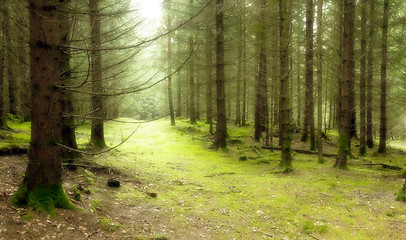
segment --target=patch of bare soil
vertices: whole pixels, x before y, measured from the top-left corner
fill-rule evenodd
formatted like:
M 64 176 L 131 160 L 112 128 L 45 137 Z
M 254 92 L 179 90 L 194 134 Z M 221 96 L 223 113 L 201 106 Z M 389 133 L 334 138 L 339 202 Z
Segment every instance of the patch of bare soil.
M 22 179 L 28 159 L 25 155 L 0 156 L 0 240 L 23 239 L 146 239 L 154 239 L 161 235 L 170 238 L 170 231 L 165 224 L 165 220 L 161 213 L 160 209 L 155 209 L 145 205 L 145 199 L 135 200 L 129 203 L 117 198 L 116 193 L 122 189 L 107 187 L 107 180 L 113 178 L 119 178 L 126 187 L 142 189 L 142 183 L 133 177 L 122 175 L 108 169 L 99 168 L 98 172 L 90 179 L 87 172 L 64 170 L 64 187 L 71 199 L 78 208 L 74 210 L 66 210 L 58 209 L 56 218 L 44 213 L 37 213 L 31 209 L 21 209 L 12 205 L 10 199 L 17 189 Z M 91 189 L 91 194 L 81 193 L 82 201 L 75 200 L 72 186 L 79 185 L 86 189 Z

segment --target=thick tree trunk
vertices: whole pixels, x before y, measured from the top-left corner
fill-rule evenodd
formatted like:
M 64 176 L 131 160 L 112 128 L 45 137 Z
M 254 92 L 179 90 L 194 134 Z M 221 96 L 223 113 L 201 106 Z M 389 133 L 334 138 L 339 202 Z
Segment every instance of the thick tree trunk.
M 366 6 L 367 2 L 366 0 L 362 0 L 361 5 L 361 49 L 360 72 L 360 146 L 359 155 L 364 156 L 366 152 L 366 111 L 365 113 L 366 107 L 366 100 L 365 96 L 366 92 L 366 16 Z
M 62 129 L 62 144 L 70 149 L 63 149 L 63 158 L 68 159 L 72 159 L 81 155 L 76 152 L 71 150 L 72 149 L 78 149 L 76 140 L 75 127 L 75 122 L 73 117 L 74 109 L 72 100 L 73 100 L 72 92 L 66 88 L 71 82 L 70 52 L 68 47 L 66 47 L 70 45 L 70 40 L 71 16 L 67 15 L 70 9 L 69 1 L 64 0 L 67 3 L 61 4 L 60 9 L 65 12 L 59 12 L 58 18 L 59 20 L 59 31 L 61 42 L 61 46 L 59 49 L 60 72 L 61 84 L 61 105 L 62 115 L 61 119 Z
M 217 121 L 214 148 L 222 148 L 226 147 L 226 137 L 227 133 L 226 126 L 226 118 L 225 95 L 224 70 L 224 14 L 224 0 L 216 0 L 216 63 L 216 74 L 217 96 Z
M 5 78 L 4 80 L 5 58 L 5 48 L 4 44 L 0 46 L 0 98 L 0 128 L 3 129 L 8 129 L 7 125 L 5 115 L 6 117 L 5 101 L 4 96 Z M 5 22 L 7 17 L 4 12 L 4 8 L 6 4 L 6 0 L 2 0 L 0 8 L 2 16 L 1 21 L 2 19 L 1 36 L 0 34 L 3 43 L 6 43 L 5 34 L 5 30 L 6 30 L 4 22 Z
M 280 8 L 280 75 L 280 99 L 279 116 L 281 132 L 283 133 L 281 160 L 279 165 L 284 168 L 284 172 L 288 172 L 292 171 L 291 140 L 292 142 L 292 126 L 291 115 L 289 89 L 289 43 L 291 22 L 290 19 L 290 10 L 288 6 L 293 4 L 288 0 L 279 0 Z
M 352 117 L 351 100 L 351 93 L 354 89 L 351 89 L 353 79 L 354 67 L 353 63 L 354 47 L 354 12 L 355 4 L 354 0 L 344 0 L 344 20 L 343 43 L 342 62 L 343 60 L 341 92 L 339 99 L 341 103 L 339 123 L 338 155 L 336 160 L 335 167 L 342 169 L 347 169 L 347 156 L 350 154 L 349 149 L 351 138 L 351 121 Z
M 388 48 L 387 43 L 388 33 L 388 29 L 389 7 L 389 0 L 384 0 L 384 11 L 382 27 L 382 34 L 381 65 L 381 88 L 380 111 L 380 136 L 378 152 L 381 153 L 386 153 L 387 126 L 386 100 L 387 90 L 387 64 L 388 52 L 387 54 Z
M 302 141 L 307 141 L 308 135 L 310 132 L 310 150 L 316 150 L 315 137 L 314 114 L 313 82 L 313 29 L 314 13 L 314 9 L 313 0 L 307 0 L 306 9 L 306 78 L 305 101 L 305 112 L 304 110 L 305 119 L 303 133 L 302 137 Z
M 323 32 L 322 23 L 322 16 L 323 0 L 317 0 L 317 54 L 316 52 L 317 58 L 317 79 L 318 101 L 317 124 L 317 138 L 318 160 L 319 163 L 324 163 L 323 152 L 323 145 L 321 133 L 322 133 L 322 30 Z
M 168 50 L 167 48 L 168 70 L 168 85 L 167 87 L 168 95 L 169 113 L 172 127 L 173 126 L 175 126 L 175 117 L 173 100 L 172 89 L 172 71 L 171 67 L 172 61 L 172 40 L 171 33 L 169 32 L 169 33 L 167 37 Z M 171 23 L 171 15 L 170 11 L 171 7 L 171 2 L 172 1 L 168 0 L 166 4 L 167 4 L 168 17 L 167 22 L 167 30 L 171 31 L 172 28 Z
M 60 93 L 59 88 L 54 87 L 60 85 L 59 72 L 59 45 L 61 41 L 59 34 L 58 14 L 57 11 L 61 4 L 59 0 L 47 1 L 30 0 L 30 50 L 32 101 L 32 113 L 31 144 L 28 164 L 23 182 L 19 189 L 13 198 L 13 202 L 20 206 L 25 206 L 30 205 L 39 210 L 46 210 L 52 214 L 54 207 L 72 208 L 70 201 L 62 187 L 61 150 L 58 144 L 62 141 L 61 120 L 61 114 Z
M 91 60 L 92 92 L 95 94 L 91 97 L 92 107 L 92 111 L 93 115 L 91 127 L 91 138 L 90 143 L 94 146 L 100 148 L 106 147 L 104 136 L 104 127 L 105 109 L 102 93 L 103 93 L 102 78 L 101 51 L 101 32 L 100 34 L 101 29 L 100 22 L 101 22 L 99 10 L 99 0 L 89 0 L 90 16 L 90 20 L 91 36 L 90 40 L 91 50 L 90 56 Z
M 372 111 L 372 96 L 373 92 L 372 88 L 373 84 L 373 52 L 374 46 L 375 24 L 374 20 L 375 18 L 375 0 L 369 0 L 368 3 L 370 4 L 369 17 L 369 26 L 368 41 L 367 64 L 367 122 L 366 131 L 367 139 L 366 143 L 369 148 L 373 148 L 374 144 L 373 138 L 373 134 Z

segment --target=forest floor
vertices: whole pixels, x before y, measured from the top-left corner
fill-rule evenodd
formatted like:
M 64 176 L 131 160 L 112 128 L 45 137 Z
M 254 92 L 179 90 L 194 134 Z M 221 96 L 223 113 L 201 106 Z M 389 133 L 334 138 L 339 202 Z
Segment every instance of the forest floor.
M 26 155 L 0 156 L 0 239 L 208 239 L 406 239 L 406 204 L 394 200 L 404 181 L 399 176 L 400 171 L 367 164 L 386 164 L 403 168 L 406 164 L 406 155 L 398 150 L 391 150 L 388 155 L 377 155 L 371 149 L 366 157 L 357 157 L 349 160 L 349 170 L 333 169 L 334 157 L 326 157 L 326 164 L 317 164 L 317 154 L 306 154 L 294 153 L 294 172 L 284 175 L 278 167 L 280 152 L 261 149 L 262 144 L 252 140 L 252 127 L 241 127 L 229 126 L 228 150 L 214 150 L 210 149 L 212 138 L 207 132 L 208 126 L 201 122 L 193 126 L 184 121 L 178 121 L 176 127 L 170 127 L 168 121 L 157 121 L 140 125 L 120 122 L 110 122 L 106 124 L 106 139 L 109 146 L 115 146 L 136 130 L 134 135 L 119 147 L 100 155 L 89 155 L 78 161 L 76 171 L 64 169 L 64 188 L 78 208 L 74 210 L 58 210 L 54 217 L 28 209 L 15 208 L 10 202 L 10 197 L 17 189 L 22 179 L 28 159 Z M 23 146 L 29 141 L 29 127 L 21 124 L 11 127 L 17 129 L 10 134 L 17 142 L 8 142 L 8 145 Z M 77 137 L 81 148 L 85 149 L 89 134 L 89 126 L 80 126 L 77 131 Z M 81 191 L 81 201 L 75 199 L 73 187 L 79 185 L 90 192 Z M 119 188 L 107 187 L 107 180 L 113 178 L 122 182 Z M 308 145 L 298 141 L 298 134 L 293 145 L 296 149 L 308 150 Z M 336 150 L 334 144 L 325 141 L 325 151 L 333 154 Z M 334 139 L 332 131 L 329 136 Z

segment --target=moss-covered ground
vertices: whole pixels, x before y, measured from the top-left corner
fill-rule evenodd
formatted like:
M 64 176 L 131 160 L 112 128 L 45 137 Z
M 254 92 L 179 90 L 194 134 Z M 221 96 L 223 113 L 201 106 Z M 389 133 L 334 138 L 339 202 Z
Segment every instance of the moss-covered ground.
M 140 205 L 159 210 L 157 216 L 165 221 L 167 229 L 154 229 L 159 233 L 167 236 L 172 239 L 260 239 L 264 238 L 291 239 L 406 239 L 406 208 L 404 203 L 395 201 L 396 196 L 403 183 L 398 171 L 384 169 L 379 166 L 363 165 L 369 163 L 385 163 L 404 167 L 406 163 L 405 155 L 398 153 L 384 156 L 376 155 L 371 151 L 364 157 L 349 160 L 349 170 L 345 171 L 332 168 L 335 158 L 326 158 L 326 164 L 317 164 L 317 155 L 298 154 L 294 153 L 294 172 L 289 174 L 281 174 L 278 168 L 280 152 L 261 149 L 262 143 L 257 143 L 252 140 L 252 128 L 229 126 L 229 149 L 217 151 L 210 149 L 212 138 L 208 133 L 208 126 L 202 122 L 193 125 L 181 120 L 172 128 L 167 121 L 158 121 L 140 125 L 113 122 L 106 124 L 107 142 L 111 147 L 118 143 L 138 127 L 134 136 L 117 149 L 107 154 L 94 158 L 97 163 L 115 168 L 147 183 L 141 190 L 128 187 L 124 184 L 120 191 L 116 192 L 116 197 L 128 205 Z M 88 129 L 79 129 L 79 135 L 88 136 Z M 156 198 L 148 197 L 145 192 L 158 193 Z M 86 142 L 86 136 L 82 144 Z
M 301 154 L 294 152 L 293 173 L 283 174 L 279 168 L 280 152 L 262 149 L 263 143 L 253 141 L 253 127 L 237 127 L 229 124 L 228 148 L 216 151 L 211 148 L 213 138 L 208 132 L 208 126 L 202 122 L 192 126 L 185 120 L 178 120 L 176 127 L 171 127 L 169 121 L 161 120 L 140 125 L 110 121 L 105 125 L 106 143 L 112 148 L 136 130 L 135 134 L 126 142 L 113 150 L 96 156 L 85 156 L 86 166 L 90 161 L 104 167 L 103 171 L 92 168 L 79 168 L 74 172 L 66 172 L 64 188 L 81 210 L 59 211 L 59 218 L 48 225 L 46 220 L 42 221 L 48 230 L 62 235 L 63 239 L 220 239 L 406 239 L 406 207 L 404 202 L 396 201 L 396 196 L 405 180 L 399 177 L 401 171 L 386 169 L 378 165 L 365 165 L 380 163 L 402 167 L 406 165 L 406 155 L 399 151 L 391 150 L 388 155 L 379 155 L 368 149 L 366 155 L 349 160 L 348 171 L 333 169 L 335 159 L 327 156 L 325 165 L 317 163 L 317 154 Z M 77 128 L 78 143 L 81 149 L 86 149 L 90 132 L 88 124 Z M 29 213 L 22 215 L 22 225 L 30 232 L 37 218 Z M 325 143 L 325 152 L 335 153 L 336 132 L 327 132 L 332 141 Z M 90 194 L 82 192 L 81 200 L 75 201 L 75 192 L 71 189 L 79 184 L 90 190 Z M 294 136 L 293 149 L 308 149 L 310 145 L 299 142 L 300 134 Z M 110 177 L 121 181 L 121 188 L 110 188 L 105 184 Z M 353 150 L 354 156 L 358 155 L 358 150 L 354 145 Z M 64 232 L 57 226 L 62 225 L 66 228 Z M 34 237 L 45 236 L 33 232 Z M 28 236 L 15 234 L 10 236 Z M 273 139 L 276 147 L 277 139 Z

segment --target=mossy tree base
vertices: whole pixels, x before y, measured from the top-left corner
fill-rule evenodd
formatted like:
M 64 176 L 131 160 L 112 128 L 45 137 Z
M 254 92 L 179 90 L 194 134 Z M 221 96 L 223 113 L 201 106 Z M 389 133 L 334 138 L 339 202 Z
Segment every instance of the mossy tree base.
M 406 179 L 405 182 L 401 190 L 398 192 L 396 200 L 399 201 L 406 202 Z M 402 176 L 403 174 L 406 171 L 403 171 Z
M 49 187 L 39 187 L 33 190 L 29 190 L 27 187 L 27 183 L 23 181 L 23 183 L 18 190 L 14 195 L 12 199 L 12 203 L 20 207 L 33 207 L 36 211 L 41 212 L 46 212 L 53 216 L 56 214 L 55 208 L 72 209 L 76 206 L 70 202 L 70 200 L 62 186 L 56 185 Z

